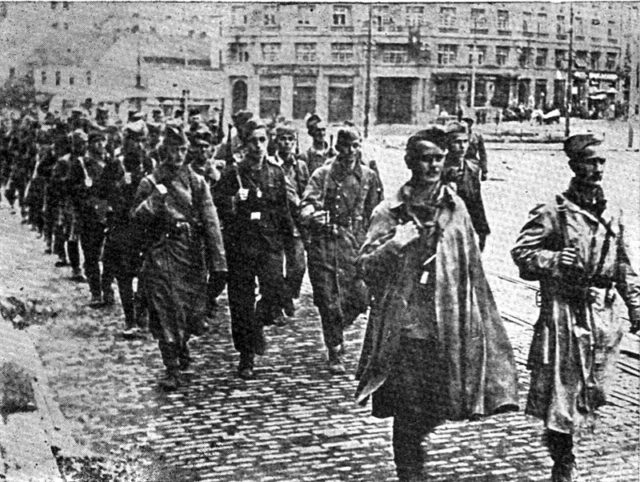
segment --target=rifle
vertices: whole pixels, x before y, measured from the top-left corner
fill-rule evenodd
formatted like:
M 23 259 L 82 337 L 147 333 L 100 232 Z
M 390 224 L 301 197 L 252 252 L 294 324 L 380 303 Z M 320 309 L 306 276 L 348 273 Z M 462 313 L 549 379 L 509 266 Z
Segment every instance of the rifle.
M 297 131 L 295 137 L 296 141 L 296 145 L 295 154 L 296 158 L 299 157 L 300 153 L 300 149 L 299 142 L 298 134 Z
M 232 165 L 234 162 L 232 147 L 232 132 L 233 126 L 232 124 L 228 124 L 228 130 L 226 142 L 226 153 L 225 160 L 227 164 L 228 165 Z

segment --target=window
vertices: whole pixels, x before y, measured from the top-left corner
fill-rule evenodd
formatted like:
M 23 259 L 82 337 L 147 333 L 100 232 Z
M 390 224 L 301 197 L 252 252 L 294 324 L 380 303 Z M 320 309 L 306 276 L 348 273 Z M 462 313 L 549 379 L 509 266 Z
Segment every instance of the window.
M 404 64 L 408 63 L 408 46 L 405 44 L 388 44 L 386 45 L 380 45 L 380 55 L 382 63 L 389 64 Z
M 295 43 L 295 51 L 296 61 L 306 63 L 312 62 L 316 62 L 316 43 Z
M 58 2 L 54 1 L 51 1 L 50 4 L 51 9 L 54 10 L 56 9 L 57 5 Z
M 9 78 L 11 79 L 15 77 L 15 67 L 10 67 L 9 70 Z
M 279 76 L 260 76 L 260 90 L 259 109 L 261 118 L 269 118 L 276 117 L 280 114 L 281 94 L 280 80 Z
M 229 45 L 229 58 L 231 62 L 238 62 L 245 63 L 249 61 L 249 57 L 248 46 L 246 43 L 233 43 Z
M 457 57 L 457 45 L 453 44 L 439 44 L 437 48 L 438 61 L 438 65 L 450 65 L 455 64 Z
M 353 108 L 354 78 L 346 76 L 329 76 L 328 107 L 328 122 L 342 122 L 346 120 L 352 120 L 353 116 Z
M 606 60 L 605 69 L 611 71 L 611 70 L 615 70 L 617 65 L 617 53 L 613 52 L 608 52 L 606 55 Z
M 594 52 L 591 52 L 590 64 L 590 68 L 593 70 L 599 70 L 600 68 L 600 63 L 601 53 L 597 51 L 592 51 Z
M 510 50 L 508 46 L 497 46 L 496 49 L 496 64 L 499 66 L 504 66 L 508 64 L 509 50 Z
M 67 1 L 63 1 L 63 8 L 64 10 L 68 10 L 69 8 L 69 2 Z
M 406 25 L 412 27 L 416 27 L 422 25 L 424 13 L 424 6 L 406 6 Z
M 561 50 L 557 49 L 556 51 L 555 49 L 555 67 L 559 69 L 565 69 L 567 66 L 567 51 L 565 50 Z
M 373 7 L 373 25 L 375 29 L 379 32 L 392 31 L 392 20 L 389 14 L 389 6 L 385 5 L 380 5 Z
M 548 36 L 548 21 L 547 14 L 545 13 L 538 13 L 537 18 L 537 32 L 538 36 L 542 36 L 543 37 Z
M 332 22 L 333 26 L 351 26 L 351 6 L 334 6 L 333 11 Z
M 92 73 L 91 71 L 87 71 L 86 74 L 86 81 L 87 85 L 92 85 Z
M 69 28 L 69 24 L 66 22 L 64 22 L 63 25 L 64 30 L 68 30 Z
M 46 71 L 41 71 L 41 84 L 44 85 L 46 84 L 47 79 L 47 75 Z
M 301 5 L 297 6 L 298 12 L 297 21 L 298 25 L 312 25 L 315 23 L 314 21 L 315 5 L 309 4 Z
M 306 115 L 315 112 L 316 108 L 316 77 L 312 76 L 295 76 L 294 79 L 293 104 L 293 119 L 304 119 Z
M 488 27 L 485 9 L 481 8 L 471 8 L 471 33 L 487 33 Z
M 615 21 L 611 20 L 608 21 L 607 35 L 609 39 L 613 38 L 614 36 L 613 31 L 615 27 Z
M 530 66 L 532 53 L 532 48 L 528 47 L 517 47 L 518 55 L 518 65 L 522 68 L 526 68 Z
M 232 9 L 232 23 L 231 21 L 232 26 L 242 26 L 247 25 L 248 19 L 245 6 L 233 6 Z
M 557 37 L 561 39 L 565 39 L 566 37 L 566 31 L 565 16 L 563 15 L 558 15 L 556 18 L 556 33 Z
M 69 80 L 69 85 L 74 85 L 75 83 L 75 79 L 73 75 L 70 75 Z
M 55 74 L 55 84 L 56 86 L 60 86 L 61 82 L 61 73 L 60 71 L 56 71 Z
M 263 8 L 263 25 L 265 26 L 274 27 L 278 25 L 278 5 L 264 5 Z
M 536 67 L 545 67 L 547 62 L 548 50 L 549 49 L 543 48 L 538 48 L 537 51 L 535 62 Z
M 497 26 L 498 30 L 508 30 L 510 29 L 509 18 L 509 12 L 506 10 L 498 10 L 497 13 Z
M 532 23 L 532 13 L 530 12 L 523 12 L 522 31 L 524 34 L 531 33 Z
M 574 25 L 575 33 L 576 37 L 580 38 L 584 38 L 584 26 L 582 17 L 577 17 L 577 15 L 574 19 Z
M 351 43 L 331 43 L 331 57 L 333 63 L 349 63 L 353 61 L 354 57 L 354 45 Z
M 281 48 L 281 43 L 261 43 L 262 57 L 263 62 L 277 62 L 280 52 Z
M 483 65 L 485 62 L 487 46 L 480 46 L 476 45 L 476 46 L 471 45 L 468 46 L 469 52 L 469 64 Z
M 451 28 L 455 28 L 457 23 L 456 14 L 456 7 L 440 7 L 439 22 L 440 28 L 444 28 L 447 29 Z

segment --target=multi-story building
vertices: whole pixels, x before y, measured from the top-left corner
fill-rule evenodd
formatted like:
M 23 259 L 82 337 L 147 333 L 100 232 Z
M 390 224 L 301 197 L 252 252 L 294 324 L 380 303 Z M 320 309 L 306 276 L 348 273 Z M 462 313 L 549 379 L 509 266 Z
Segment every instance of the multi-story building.
M 603 103 L 627 100 L 630 93 L 622 91 L 626 48 L 631 48 L 628 33 L 640 30 L 637 19 L 630 26 L 629 10 L 638 5 L 630 2 L 575 2 L 571 8 L 569 3 L 462 3 L 447 3 L 280 3 L 230 3 L 220 7 L 223 28 L 212 46 L 219 48 L 220 64 L 227 87 L 225 95 L 234 110 L 249 108 L 264 117 L 279 114 L 296 119 L 314 111 L 331 121 L 363 120 L 366 92 L 370 90 L 371 120 L 380 123 L 421 123 L 442 109 L 451 113 L 460 108 L 502 108 L 514 103 L 530 107 L 565 106 L 570 34 L 573 28 L 573 67 L 570 95 L 574 108 L 587 110 Z M 370 83 L 367 89 L 367 66 L 370 52 Z

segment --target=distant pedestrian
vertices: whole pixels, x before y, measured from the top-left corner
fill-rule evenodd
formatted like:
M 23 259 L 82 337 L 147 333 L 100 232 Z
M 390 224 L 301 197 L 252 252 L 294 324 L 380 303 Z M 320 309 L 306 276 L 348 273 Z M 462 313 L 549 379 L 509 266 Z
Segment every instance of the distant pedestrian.
M 592 421 L 596 409 L 606 403 L 607 385 L 612 379 L 619 347 L 625 328 L 614 312 L 616 292 L 621 296 L 628 309 L 632 333 L 640 329 L 640 280 L 630 263 L 625 236 L 626 226 L 621 209 L 614 207 L 606 197 L 601 185 L 606 157 L 599 141 L 590 134 L 577 134 L 565 139 L 564 150 L 569 159 L 569 166 L 574 174 L 567 191 L 533 209 L 511 252 L 523 278 L 539 281 L 542 304 L 529 353 L 528 366 L 532 373 L 526 412 L 543 420 L 546 428 L 546 439 L 553 461 L 552 482 L 567 482 L 575 480 L 573 445 L 573 437 L 585 423 Z
M 219 223 L 209 189 L 204 179 L 184 164 L 187 150 L 187 140 L 180 125 L 167 124 L 161 152 L 161 162 L 157 169 L 141 181 L 136 195 L 135 222 L 147 228 L 154 238 L 146 253 L 141 273 L 141 280 L 149 312 L 149 327 L 153 335 L 158 341 L 167 376 L 161 381 L 161 386 L 169 391 L 177 388 L 181 382 L 179 371 L 187 369 L 191 361 L 188 345 L 189 337 L 203 326 L 206 304 L 207 266 L 209 273 L 214 273 L 222 283 L 226 277 L 226 262 Z
M 486 181 L 488 177 L 488 170 L 487 155 L 483 136 L 480 133 L 473 131 L 474 120 L 470 117 L 465 117 L 461 120 L 466 123 L 468 132 L 468 145 L 464 156 L 476 164 L 480 170 L 480 181 Z
M 317 168 L 321 166 L 330 158 L 334 157 L 337 153 L 326 139 L 326 135 L 327 127 L 325 122 L 318 116 L 314 114 L 309 117 L 306 121 L 307 131 L 312 140 L 312 144 L 302 156 L 307 165 L 310 174 L 312 174 Z
M 447 140 L 445 132 L 438 127 L 417 132 L 407 142 L 405 161 L 413 175 L 394 197 L 383 202 L 374 210 L 366 240 L 360 252 L 359 265 L 374 296 L 357 375 L 359 382 L 356 397 L 362 405 L 371 395 L 373 417 L 393 417 L 393 447 L 395 464 L 400 481 L 422 481 L 424 456 L 421 447 L 422 438 L 446 420 L 465 420 L 517 409 L 516 370 L 512 349 L 483 270 L 480 253 L 471 221 L 463 202 L 452 187 L 442 181 Z

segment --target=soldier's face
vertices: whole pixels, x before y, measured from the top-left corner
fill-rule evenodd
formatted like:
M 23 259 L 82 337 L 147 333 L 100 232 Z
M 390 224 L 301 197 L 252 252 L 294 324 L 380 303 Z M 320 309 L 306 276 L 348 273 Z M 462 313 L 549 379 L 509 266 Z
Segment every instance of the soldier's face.
M 336 145 L 336 149 L 339 153 L 341 158 L 347 161 L 352 162 L 355 160 L 361 148 L 361 143 L 360 139 L 349 140 L 345 139 Z
M 411 163 L 414 176 L 420 181 L 426 183 L 431 183 L 436 182 L 440 179 L 444 166 L 444 161 L 446 156 L 446 152 L 438 148 L 432 143 L 425 141 L 421 141 L 416 146 L 411 156 Z
M 577 177 L 583 184 L 593 186 L 598 186 L 602 184 L 603 175 L 606 159 L 603 157 L 592 157 L 592 158 L 574 161 L 572 162 L 571 167 Z
M 180 146 L 174 145 L 166 146 L 166 158 L 165 163 L 171 167 L 176 168 L 182 166 L 186 158 L 186 155 L 188 151 L 188 147 L 186 145 Z
M 252 131 L 247 134 L 246 142 L 247 148 L 247 153 L 248 157 L 254 160 L 259 161 L 267 155 L 268 139 L 266 128 L 260 128 Z
M 278 152 L 282 155 L 288 156 L 292 153 L 295 145 L 296 140 L 294 136 L 290 134 L 285 134 L 278 137 L 277 141 L 278 147 Z
M 326 129 L 324 128 L 315 128 L 312 132 L 312 137 L 314 141 L 319 142 L 319 143 L 324 141 L 325 139 L 326 133 Z
M 468 145 L 468 137 L 466 133 L 458 133 L 451 136 L 448 143 L 449 147 L 449 153 L 458 160 L 462 158 L 467 149 Z

